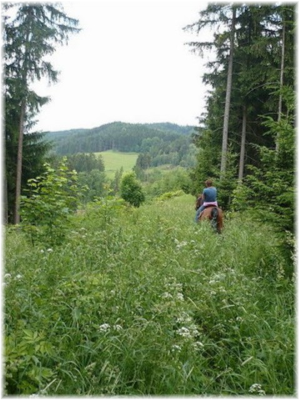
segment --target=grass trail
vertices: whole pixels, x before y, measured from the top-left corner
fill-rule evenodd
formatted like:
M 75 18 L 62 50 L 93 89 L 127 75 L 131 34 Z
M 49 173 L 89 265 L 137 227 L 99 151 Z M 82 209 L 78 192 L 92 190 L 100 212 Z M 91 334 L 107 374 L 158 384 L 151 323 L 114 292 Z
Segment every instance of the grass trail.
M 227 220 L 223 235 L 215 235 L 207 224 L 194 225 L 193 197 L 181 196 L 168 201 L 149 204 L 137 209 L 119 207 L 112 201 L 90 209 L 84 214 L 75 218 L 67 239 L 60 247 L 50 248 L 45 244 L 33 248 L 20 233 L 9 231 L 6 238 L 6 270 L 5 285 L 5 322 L 7 367 L 6 390 L 8 394 L 85 395 L 250 395 L 294 395 L 294 283 L 285 276 L 286 261 L 281 255 L 277 238 L 267 226 L 237 219 Z

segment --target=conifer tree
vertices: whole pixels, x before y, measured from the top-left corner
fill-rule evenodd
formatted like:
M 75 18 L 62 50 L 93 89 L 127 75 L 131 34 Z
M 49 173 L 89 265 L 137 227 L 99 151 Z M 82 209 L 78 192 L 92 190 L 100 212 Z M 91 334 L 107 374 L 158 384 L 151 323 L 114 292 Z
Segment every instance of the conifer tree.
M 23 142 L 24 134 L 32 124 L 32 117 L 36 115 L 44 104 L 49 101 L 49 98 L 39 96 L 30 89 L 30 83 L 45 77 L 51 82 L 56 82 L 58 73 L 53 68 L 50 62 L 45 61 L 45 56 L 50 55 L 55 51 L 56 45 L 67 43 L 70 34 L 78 31 L 78 21 L 67 16 L 60 4 L 42 3 L 15 3 L 4 5 L 4 28 L 5 77 L 5 95 L 6 103 L 15 102 L 14 111 L 17 117 L 13 131 L 14 139 L 18 144 L 17 157 L 16 183 L 14 221 L 17 225 L 21 219 L 19 210 L 20 204 L 23 152 Z

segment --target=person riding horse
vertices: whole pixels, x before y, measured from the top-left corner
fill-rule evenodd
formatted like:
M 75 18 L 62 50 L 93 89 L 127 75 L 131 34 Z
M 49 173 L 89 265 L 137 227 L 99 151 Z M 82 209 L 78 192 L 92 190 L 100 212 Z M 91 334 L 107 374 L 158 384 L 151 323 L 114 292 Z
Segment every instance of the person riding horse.
M 218 207 L 217 196 L 217 190 L 213 185 L 213 181 L 209 179 L 205 181 L 205 185 L 206 187 L 198 198 L 197 201 L 196 209 L 195 222 L 198 222 L 201 212 L 208 206 L 213 206 Z

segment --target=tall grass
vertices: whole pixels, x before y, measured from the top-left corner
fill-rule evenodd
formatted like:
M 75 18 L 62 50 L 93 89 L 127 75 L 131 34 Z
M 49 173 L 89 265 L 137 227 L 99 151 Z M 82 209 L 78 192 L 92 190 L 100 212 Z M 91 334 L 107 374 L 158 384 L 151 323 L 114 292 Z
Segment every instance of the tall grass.
M 215 235 L 208 224 L 195 225 L 192 196 L 181 196 L 135 209 L 114 207 L 113 202 L 89 208 L 84 215 L 74 217 L 73 227 L 64 243 L 52 249 L 45 244 L 33 247 L 22 233 L 9 229 L 6 234 L 5 309 L 6 394 L 91 395 L 294 395 L 294 282 L 284 273 L 288 266 L 280 251 L 278 239 L 269 227 L 236 218 L 226 221 L 223 235 Z

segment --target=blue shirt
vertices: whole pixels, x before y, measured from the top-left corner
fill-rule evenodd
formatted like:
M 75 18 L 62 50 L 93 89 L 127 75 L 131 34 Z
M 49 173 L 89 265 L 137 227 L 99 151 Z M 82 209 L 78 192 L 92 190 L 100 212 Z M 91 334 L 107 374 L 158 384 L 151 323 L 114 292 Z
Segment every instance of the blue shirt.
M 208 187 L 203 190 L 204 200 L 206 202 L 213 202 L 217 201 L 217 191 L 215 187 Z

